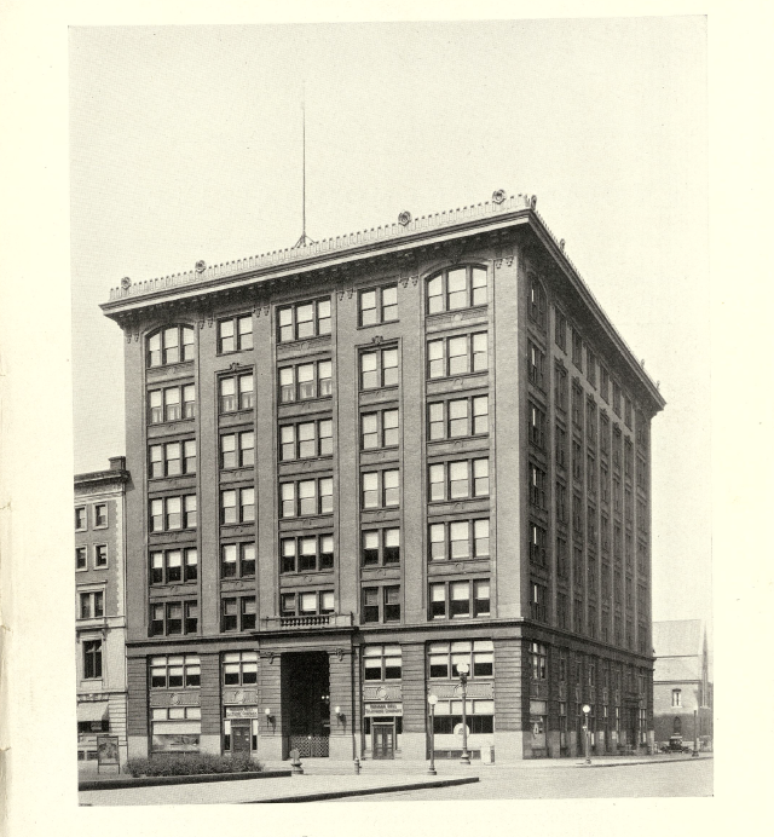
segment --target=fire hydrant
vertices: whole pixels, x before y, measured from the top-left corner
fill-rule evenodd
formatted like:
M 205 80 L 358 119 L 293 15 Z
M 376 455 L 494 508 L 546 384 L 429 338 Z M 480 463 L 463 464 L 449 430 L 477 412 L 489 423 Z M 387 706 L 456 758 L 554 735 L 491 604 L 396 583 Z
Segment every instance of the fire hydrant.
M 361 766 L 359 758 L 356 757 L 354 760 L 354 769 L 355 775 L 359 775 L 361 770 Z

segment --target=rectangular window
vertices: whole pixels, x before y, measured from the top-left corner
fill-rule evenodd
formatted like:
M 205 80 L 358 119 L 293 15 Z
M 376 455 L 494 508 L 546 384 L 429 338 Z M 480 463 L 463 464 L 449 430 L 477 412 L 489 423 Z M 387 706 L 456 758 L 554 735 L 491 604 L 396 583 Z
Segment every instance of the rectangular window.
M 76 531 L 81 531 L 86 530 L 87 526 L 87 518 L 86 507 L 75 507 L 75 527 Z
M 221 578 L 228 578 L 251 577 L 255 575 L 255 563 L 256 549 L 254 543 L 233 543 L 221 545 Z
M 544 391 L 544 381 L 545 353 L 534 344 L 528 341 L 528 376 L 530 383 L 539 389 Z
M 572 468 L 573 478 L 578 482 L 583 482 L 583 460 L 582 447 L 580 443 L 574 440 L 572 441 Z
M 562 351 L 566 351 L 566 340 L 567 320 L 563 313 L 557 308 L 555 310 L 555 340 L 556 344 Z
M 330 334 L 331 330 L 331 306 L 329 297 L 278 308 L 278 339 L 280 343 L 290 342 Z
M 398 350 L 396 346 L 381 349 L 360 351 L 360 390 L 367 390 L 378 389 L 397 386 L 399 382 Z
M 108 567 L 108 547 L 104 544 L 99 544 L 95 546 L 94 565 L 96 569 L 103 569 Z
M 149 519 L 151 532 L 170 531 L 185 529 L 196 528 L 197 523 L 196 516 L 196 495 L 187 495 L 183 497 L 170 497 L 150 499 L 150 514 Z
M 469 668 L 469 679 L 484 678 L 491 678 L 493 673 L 494 648 L 491 640 L 478 640 L 474 641 L 434 642 L 428 643 L 428 666 L 431 679 L 446 679 L 459 680 L 459 672 L 457 667 L 462 663 L 466 663 Z
M 541 285 L 535 278 L 530 277 L 529 302 L 529 317 L 539 328 L 544 329 L 546 325 L 546 298 L 545 293 Z
M 395 527 L 381 529 L 367 530 L 362 532 L 362 562 L 363 566 L 395 565 L 400 563 L 400 529 Z
M 199 655 L 179 655 L 177 656 L 162 656 L 152 657 L 150 661 L 150 684 L 152 689 L 181 689 L 200 688 L 201 670 Z
M 577 368 L 582 371 L 582 360 L 583 342 L 580 334 L 576 328 L 572 326 L 572 361 Z
M 369 450 L 397 446 L 400 440 L 399 423 L 399 409 L 389 409 L 361 414 L 361 450 Z
M 87 640 L 83 642 L 83 673 L 84 679 L 97 679 L 102 677 L 102 640 Z
M 179 441 L 162 444 L 154 444 L 149 447 L 149 478 L 177 476 L 184 474 L 192 474 L 196 472 L 196 441 L 192 440 Z
M 279 428 L 280 442 L 280 457 L 282 461 L 312 458 L 333 455 L 332 419 L 320 419 L 322 420 L 300 422 L 296 424 L 284 425 Z
M 567 541 L 563 538 L 559 537 L 556 542 L 557 556 L 557 576 L 564 579 L 568 578 L 568 558 Z
M 220 468 L 225 469 L 230 469 L 242 467 L 253 467 L 255 462 L 255 436 L 253 431 L 244 431 L 244 432 L 224 434 L 220 436 Z
M 382 587 L 371 587 L 363 588 L 362 594 L 363 600 L 362 618 L 364 623 L 395 622 L 400 620 L 400 586 L 391 585 Z
M 529 493 L 530 503 L 537 508 L 542 509 L 546 509 L 546 474 L 542 469 L 531 463 L 528 467 Z
M 87 569 L 87 547 L 77 547 L 75 550 L 75 556 L 76 570 L 83 570 Z
M 384 470 L 383 471 L 365 472 L 361 474 L 361 509 L 396 507 L 400 505 L 399 470 Z
M 283 483 L 280 486 L 280 494 L 281 516 L 284 518 L 301 517 L 320 514 L 327 514 L 333 512 L 333 481 L 331 477 L 322 478 Z
M 529 541 L 528 545 L 530 558 L 532 562 L 541 566 L 545 566 L 546 560 L 547 531 L 542 527 L 530 521 L 528 529 L 529 531 Z
M 155 636 L 168 635 L 166 636 L 196 633 L 198 625 L 198 604 L 196 600 L 188 600 L 184 602 L 151 603 L 151 635 Z
M 218 354 L 225 354 L 237 351 L 249 350 L 253 348 L 253 327 L 251 314 L 218 321 Z
M 400 645 L 387 645 L 383 646 L 367 646 L 363 649 L 364 667 L 364 681 L 400 680 L 402 676 L 402 654 Z
M 359 317 L 361 326 L 366 326 L 398 320 L 397 307 L 397 284 L 379 288 L 359 291 Z
M 593 352 L 587 347 L 587 366 L 586 371 L 588 383 L 592 386 L 596 387 L 596 358 Z
M 220 503 L 221 513 L 221 524 L 227 525 L 241 523 L 251 522 L 255 520 L 255 490 L 251 487 L 222 490 Z
M 462 266 L 448 269 L 427 280 L 427 315 L 487 304 L 487 272 L 485 268 L 473 266 Z
M 334 569 L 334 542 L 332 534 L 321 534 L 319 535 L 308 535 L 283 538 L 280 545 L 281 561 L 281 572 L 285 574 L 299 572 L 309 572 Z
M 621 390 L 619 384 L 615 381 L 613 381 L 612 389 L 613 391 L 613 399 L 612 404 L 613 410 L 616 415 L 620 417 L 621 415 Z
M 223 655 L 222 662 L 223 686 L 251 686 L 257 684 L 257 671 L 258 653 L 254 651 L 243 651 L 241 652 L 228 652 Z
M 232 376 L 219 378 L 219 405 L 221 414 L 251 409 L 254 407 L 254 376 L 252 372 L 248 372 Z
M 609 374 L 606 368 L 600 363 L 600 394 L 603 400 L 607 403 L 609 403 Z
M 432 403 L 428 404 L 428 439 L 432 441 L 445 439 L 460 438 L 476 435 L 484 435 L 488 433 L 488 396 L 482 395 Z
M 107 504 L 95 504 L 94 509 L 94 528 L 105 528 L 108 524 L 108 519 Z
M 557 423 L 555 426 L 555 458 L 556 464 L 559 468 L 564 469 L 566 468 L 567 449 L 567 436 L 566 431 L 563 426 Z
M 546 604 L 546 595 L 547 591 L 545 586 L 533 581 L 530 585 L 530 610 L 533 619 L 535 619 L 539 622 L 545 622 L 547 619 Z
M 291 366 L 281 367 L 278 372 L 279 382 L 279 398 L 281 403 L 290 403 L 298 401 L 328 397 L 332 395 L 332 364 L 330 360 L 323 360 L 315 362 L 309 362 Z
M 428 360 L 428 378 L 435 379 L 484 371 L 488 369 L 488 342 L 487 332 L 478 332 L 458 336 L 429 340 L 427 344 Z
M 532 403 L 529 403 L 529 437 L 532 444 L 541 449 L 545 449 L 545 423 L 546 419 L 545 414 L 541 409 Z
M 556 364 L 554 368 L 554 399 L 556 408 L 564 412 L 567 412 L 568 392 L 568 377 L 566 369 L 560 364 Z
M 431 502 L 489 496 L 489 459 L 484 459 L 453 461 L 429 465 L 429 498 Z
M 547 679 L 547 651 L 546 646 L 541 643 L 533 642 L 530 645 L 530 657 L 531 679 L 541 681 Z
M 256 600 L 254 596 L 224 598 L 221 603 L 222 612 L 222 632 L 254 630 L 256 625 Z

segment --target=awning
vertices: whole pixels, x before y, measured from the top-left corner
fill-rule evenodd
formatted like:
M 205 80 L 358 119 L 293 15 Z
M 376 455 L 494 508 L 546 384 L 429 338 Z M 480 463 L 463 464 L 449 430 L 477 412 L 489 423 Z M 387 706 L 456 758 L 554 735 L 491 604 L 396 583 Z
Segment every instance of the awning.
M 79 702 L 77 708 L 77 720 L 80 722 L 85 722 L 100 721 L 106 718 L 108 714 L 108 701 L 91 701 L 87 702 Z

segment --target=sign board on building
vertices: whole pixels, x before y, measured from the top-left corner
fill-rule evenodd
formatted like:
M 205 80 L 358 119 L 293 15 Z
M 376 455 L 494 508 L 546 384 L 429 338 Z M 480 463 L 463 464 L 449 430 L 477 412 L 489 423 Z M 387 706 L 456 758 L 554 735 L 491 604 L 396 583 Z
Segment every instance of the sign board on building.
M 118 736 L 106 735 L 100 735 L 96 736 L 97 746 L 98 773 L 103 766 L 115 766 L 120 773 L 120 765 Z
M 403 707 L 402 703 L 388 702 L 382 702 L 378 703 L 365 703 L 365 717 L 382 716 L 403 716 Z
M 258 706 L 227 706 L 225 709 L 225 715 L 226 719 L 258 718 Z

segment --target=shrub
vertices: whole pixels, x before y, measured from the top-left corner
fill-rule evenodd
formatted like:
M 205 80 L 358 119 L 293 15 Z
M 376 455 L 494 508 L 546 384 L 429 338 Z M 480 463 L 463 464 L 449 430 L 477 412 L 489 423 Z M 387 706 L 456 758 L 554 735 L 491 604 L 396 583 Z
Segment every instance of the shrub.
M 250 757 L 234 757 L 195 753 L 167 754 L 154 754 L 148 758 L 134 758 L 127 761 L 123 770 L 135 777 L 142 776 L 176 776 L 254 772 L 261 771 L 261 764 Z

